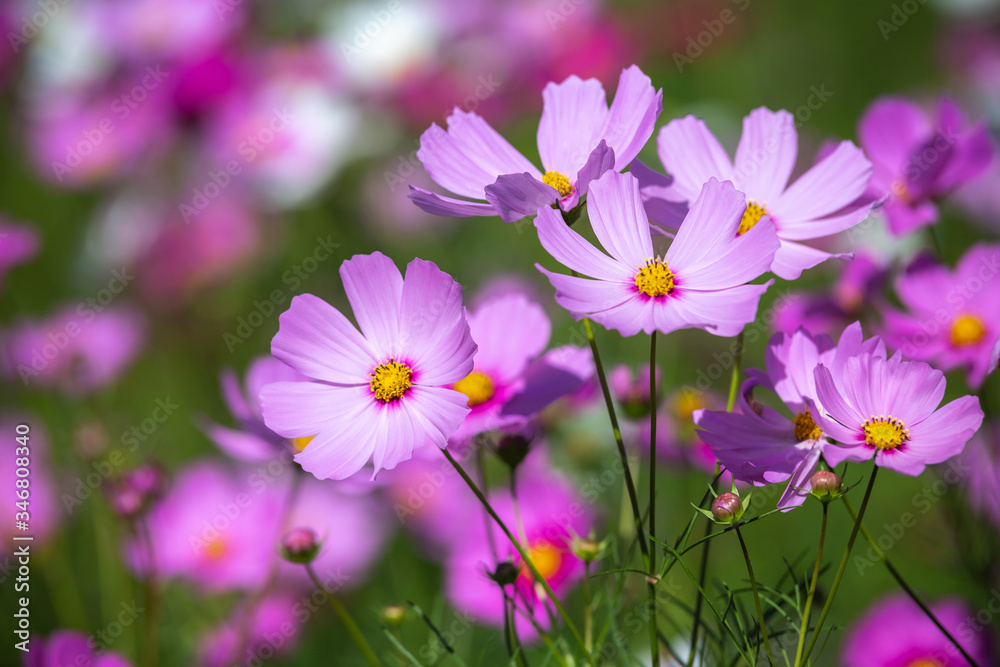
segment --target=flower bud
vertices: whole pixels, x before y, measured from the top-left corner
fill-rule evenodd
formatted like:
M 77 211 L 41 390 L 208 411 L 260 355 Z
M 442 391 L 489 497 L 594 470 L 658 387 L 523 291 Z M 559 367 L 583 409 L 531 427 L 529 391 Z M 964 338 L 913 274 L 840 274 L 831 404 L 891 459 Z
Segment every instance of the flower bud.
M 599 542 L 593 539 L 589 539 L 575 538 L 572 542 L 572 551 L 577 557 L 586 562 L 592 562 L 602 556 L 606 545 L 604 542 Z
M 842 478 L 831 471 L 825 470 L 819 470 L 813 474 L 810 480 L 811 492 L 815 497 L 824 502 L 828 502 L 842 496 Z
M 404 606 L 396 604 L 389 604 L 382 608 L 380 613 L 381 619 L 386 626 L 391 627 L 399 627 L 405 622 L 407 614 L 407 610 Z
M 528 453 L 533 439 L 532 435 L 526 432 L 514 434 L 504 435 L 499 441 L 496 447 L 496 452 L 499 458 L 513 471 L 524 459 Z
M 488 575 L 491 579 L 501 586 L 507 586 L 515 583 L 520 572 L 520 568 L 511 561 L 504 561 L 499 563 L 493 573 Z
M 313 561 L 319 550 L 319 544 L 315 533 L 311 528 L 299 527 L 291 530 L 284 538 L 281 544 L 282 556 L 290 562 L 298 564 L 307 564 Z
M 730 524 L 738 520 L 743 515 L 743 504 L 739 496 L 734 493 L 726 492 L 715 498 L 711 506 L 711 513 L 718 522 Z
M 609 387 L 616 401 L 620 404 L 625 415 L 631 419 L 638 419 L 650 414 L 653 408 L 650 392 L 650 375 L 648 366 L 640 366 L 634 376 L 629 366 L 619 365 L 613 369 L 609 376 Z M 657 385 L 660 380 L 660 371 L 658 367 L 655 369 Z

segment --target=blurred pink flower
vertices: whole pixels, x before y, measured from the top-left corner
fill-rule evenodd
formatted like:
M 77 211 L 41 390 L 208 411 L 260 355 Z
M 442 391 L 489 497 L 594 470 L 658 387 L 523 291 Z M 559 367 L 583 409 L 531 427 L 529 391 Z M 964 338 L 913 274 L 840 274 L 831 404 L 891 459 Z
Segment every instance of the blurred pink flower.
M 12 224 L 0 219 L 0 289 L 2 289 L 5 275 L 15 266 L 29 261 L 36 253 L 40 245 L 40 238 L 34 228 L 28 225 Z
M 285 656 L 295 649 L 303 621 L 298 615 L 303 608 L 297 600 L 286 594 L 271 594 L 258 601 L 241 605 L 234 611 L 226 623 L 214 629 L 201 638 L 199 652 L 199 663 L 205 667 L 225 667 L 255 665 L 275 657 Z
M 913 667 L 924 665 L 939 667 L 964 667 L 969 663 L 915 603 L 903 593 L 897 593 L 882 598 L 869 608 L 847 631 L 840 660 L 847 667 Z M 974 623 L 973 610 L 963 602 L 955 598 L 942 600 L 929 606 L 937 618 L 962 645 L 979 665 L 995 664 L 988 629 Z
M 4 374 L 11 378 L 17 378 L 26 385 L 36 384 L 43 387 L 59 389 L 72 394 L 84 394 L 104 388 L 115 382 L 140 353 L 145 341 L 145 323 L 139 314 L 126 306 L 92 306 L 82 302 L 76 307 L 65 307 L 44 320 L 25 320 L 2 332 L 0 355 Z
M 116 652 L 95 649 L 90 638 L 81 631 L 60 629 L 52 632 L 49 636 L 44 638 L 36 637 L 31 639 L 29 652 L 23 654 L 23 667 L 65 667 L 83 665 L 90 667 L 131 667 L 131 663 L 122 655 Z

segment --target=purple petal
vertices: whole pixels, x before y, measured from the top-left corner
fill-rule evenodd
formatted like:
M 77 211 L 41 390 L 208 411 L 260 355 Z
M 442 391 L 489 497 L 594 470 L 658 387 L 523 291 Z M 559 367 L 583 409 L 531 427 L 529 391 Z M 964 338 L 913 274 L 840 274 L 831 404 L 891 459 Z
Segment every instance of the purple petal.
M 315 382 L 279 382 L 264 386 L 261 391 L 261 409 L 266 425 L 270 430 L 287 439 L 316 436 L 323 430 L 343 430 L 347 425 L 361 418 L 376 401 L 368 385 L 348 387 L 333 386 Z
M 337 310 L 319 298 L 310 294 L 302 294 L 294 297 L 288 310 L 279 317 L 279 330 L 272 342 L 272 354 L 308 377 L 329 382 L 344 384 L 367 384 L 369 372 L 378 362 L 369 344 L 346 318 Z
M 603 280 L 620 281 L 631 279 L 634 275 L 635 269 L 623 265 L 599 251 L 579 234 L 566 225 L 560 213 L 550 208 L 541 208 L 534 220 L 540 243 L 551 256 L 563 265 L 579 273 Z
M 623 264 L 638 269 L 648 259 L 653 258 L 653 250 L 649 225 L 639 192 L 638 180 L 632 175 L 608 171 L 599 179 L 591 184 L 591 192 L 588 202 L 588 212 L 594 232 L 601 244 L 612 256 Z
M 920 201 L 909 204 L 905 203 L 894 197 L 890 197 L 881 209 L 887 220 L 890 231 L 897 237 L 906 235 L 917 229 L 928 225 L 937 221 L 939 216 L 938 209 L 932 201 Z
M 714 290 L 732 287 L 746 283 L 769 271 L 776 252 L 781 245 L 772 223 L 766 218 L 759 221 L 748 231 L 678 273 L 678 278 L 686 288 L 697 290 Z
M 379 359 L 400 355 L 401 351 L 399 343 L 399 311 L 403 285 L 403 278 L 394 262 L 379 251 L 368 255 L 356 255 L 341 264 L 340 273 L 348 300 L 361 330 Z
M 763 205 L 777 201 L 787 184 L 797 158 L 797 135 L 792 114 L 786 111 L 773 112 L 766 108 L 762 107 L 751 112 L 743 121 L 743 130 L 734 161 L 734 182 L 748 197 Z
M 548 206 L 559 201 L 559 194 L 555 189 L 528 173 L 501 174 L 495 182 L 485 187 L 485 197 L 505 223 L 515 222 L 529 215 L 535 214 L 540 207 Z
M 837 386 L 829 368 L 821 364 L 814 369 L 817 398 L 818 403 L 823 406 L 823 412 L 813 416 L 823 432 L 846 445 L 852 445 L 857 442 L 860 426 L 867 417 L 861 414 L 857 408 L 848 403 Z
M 673 179 L 650 168 L 637 159 L 631 163 L 629 172 L 639 180 L 640 192 L 647 215 L 651 220 L 668 229 L 675 230 L 679 228 L 688 211 L 688 200 L 673 188 Z M 665 234 L 665 230 L 660 229 L 661 234 Z M 658 226 L 654 225 L 654 231 Z
M 776 505 L 777 509 L 788 510 L 801 505 L 809 495 L 811 487 L 810 481 L 817 467 L 821 452 L 820 447 L 814 447 L 798 464 L 790 478 L 786 488 Z
M 670 267 L 679 271 L 698 264 L 704 259 L 712 256 L 734 240 L 743 214 L 746 208 L 746 197 L 729 181 L 720 181 L 710 177 L 699 189 L 699 193 L 666 254 L 665 258 Z
M 595 79 L 582 80 L 574 74 L 561 83 L 548 83 L 543 91 L 543 110 L 538 128 L 537 139 L 540 157 L 546 171 L 556 171 L 566 176 L 576 174 L 586 162 L 590 153 L 601 138 L 599 132 L 608 114 L 605 92 L 600 82 Z
M 491 216 L 498 214 L 491 204 L 486 203 L 467 201 L 446 197 L 427 191 L 410 184 L 410 193 L 407 197 L 424 211 L 434 215 L 458 217 Z
M 882 98 L 873 103 L 859 120 L 858 136 L 865 151 L 872 160 L 886 167 L 893 174 L 901 176 L 914 147 L 930 135 L 932 128 L 930 120 L 920 107 L 908 100 L 900 98 Z
M 401 296 L 400 317 L 400 332 L 405 345 L 405 356 L 414 369 L 414 382 L 423 385 L 442 385 L 454 383 L 466 376 L 473 369 L 473 357 L 477 348 L 471 336 L 462 303 L 462 287 L 430 261 L 415 259 L 408 265 Z
M 209 438 L 226 454 L 238 460 L 253 462 L 264 461 L 272 459 L 280 452 L 273 444 L 251 433 L 226 428 L 206 419 L 202 425 L 202 429 Z
M 529 366 L 525 372 L 523 387 L 510 397 L 501 408 L 500 415 L 507 416 L 532 417 L 556 400 L 579 390 L 593 377 L 595 370 L 591 350 L 568 345 L 552 350 Z
M 984 416 L 977 396 L 963 396 L 943 406 L 926 419 L 912 426 L 907 425 L 912 440 L 903 447 L 911 449 L 927 464 L 934 464 L 942 462 L 960 453 L 968 441 L 980 427 Z
M 441 448 L 446 447 L 449 438 L 459 427 L 470 411 L 468 407 L 468 397 L 456 391 L 437 387 L 415 387 L 413 403 L 407 403 L 408 413 L 412 419 L 419 423 L 423 429 L 426 438 L 435 445 Z
M 583 316 L 599 312 L 618 305 L 634 297 L 636 292 L 627 283 L 620 281 L 593 280 L 549 272 L 539 265 L 535 267 L 548 278 L 556 291 L 556 300 L 559 305 L 573 313 Z
M 718 336 L 729 337 L 738 335 L 748 323 L 752 322 L 756 317 L 759 299 L 774 281 L 769 281 L 760 285 L 743 285 L 722 290 L 706 292 L 677 290 L 677 299 L 688 311 L 693 318 L 692 323 L 710 322 L 715 326 L 707 332 Z
M 533 165 L 480 117 L 474 113 L 462 111 L 456 108 L 447 120 L 448 128 L 447 132 L 435 124 L 422 134 L 417 155 L 432 179 L 446 189 L 461 196 L 477 199 L 482 198 L 486 186 L 494 182 L 499 174 L 528 172 L 540 179 L 541 174 Z
M 615 153 L 603 139 L 590 155 L 587 161 L 577 174 L 576 190 L 577 200 L 587 194 L 591 182 L 599 178 L 607 171 L 613 168 L 615 163 Z
M 255 414 L 260 414 L 256 406 L 251 407 L 247 401 L 237 375 L 233 369 L 227 368 L 220 373 L 220 382 L 223 398 L 231 414 L 239 421 L 250 420 Z
M 655 90 L 650 79 L 637 66 L 633 65 L 622 71 L 616 92 L 600 135 L 613 149 L 616 157 L 615 170 L 622 171 L 635 158 L 651 136 L 657 119 L 662 109 L 662 91 Z
M 731 180 L 734 176 L 733 165 L 725 151 L 703 121 L 690 115 L 679 119 L 674 119 L 661 129 L 657 141 L 658 154 L 665 168 L 674 177 L 674 189 L 686 199 L 693 200 L 699 195 L 704 184 L 713 177 L 722 180 Z

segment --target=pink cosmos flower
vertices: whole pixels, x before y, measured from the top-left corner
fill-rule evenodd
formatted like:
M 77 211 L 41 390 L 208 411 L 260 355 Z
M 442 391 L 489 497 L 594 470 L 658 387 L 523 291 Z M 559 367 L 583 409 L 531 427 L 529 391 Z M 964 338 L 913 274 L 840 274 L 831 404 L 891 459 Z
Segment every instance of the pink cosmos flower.
M 40 240 L 35 230 L 31 227 L 25 225 L 11 224 L 4 220 L 0 220 L 0 288 L 2 288 L 5 275 L 10 269 L 31 259 L 36 253 L 40 244 Z
M 145 337 L 145 324 L 140 315 L 127 307 L 92 307 L 82 302 L 78 307 L 66 307 L 43 321 L 25 321 L 4 332 L 4 340 L 0 344 L 0 366 L 6 375 L 19 378 L 24 384 L 59 388 L 69 393 L 78 395 L 92 392 L 112 384 L 134 360 L 141 350 Z
M 968 663 L 958 650 L 911 599 L 902 593 L 886 596 L 878 601 L 848 629 L 840 659 L 846 667 L 966 667 Z M 995 655 L 990 647 L 989 632 L 969 632 L 967 622 L 972 620 L 973 610 L 959 599 L 946 599 L 930 605 L 932 612 L 979 665 L 995 664 Z
M 56 630 L 45 638 L 32 638 L 29 652 L 23 654 L 23 667 L 64 667 L 80 665 L 91 667 L 131 667 L 131 663 L 121 654 L 111 651 L 95 651 L 90 638 L 82 632 L 74 630 Z
M 268 461 L 285 451 L 301 451 L 308 443 L 308 437 L 290 441 L 280 437 L 265 426 L 259 405 L 260 391 L 265 385 L 276 382 L 305 382 L 306 378 L 284 363 L 267 354 L 256 358 L 249 364 L 242 388 L 234 371 L 228 368 L 220 374 L 223 398 L 231 413 L 238 423 L 239 429 L 230 429 L 206 420 L 202 428 L 218 447 L 234 458 L 245 461 Z
M 391 469 L 412 456 L 414 450 L 429 442 L 443 448 L 469 412 L 467 396 L 448 388 L 471 373 L 476 350 L 462 304 L 461 286 L 430 262 L 415 259 L 408 265 L 405 280 L 389 257 L 376 253 L 356 256 L 342 264 L 340 274 L 362 333 L 339 311 L 312 294 L 294 297 L 290 309 L 281 315 L 279 330 L 272 343 L 272 354 L 314 382 L 276 382 L 261 389 L 261 409 L 267 428 L 286 438 L 315 437 L 294 459 L 319 479 L 343 479 L 360 470 L 371 458 L 374 477 L 382 468 Z
M 504 601 L 499 585 L 487 576 L 502 562 L 513 563 L 518 569 L 515 584 L 505 587 L 507 595 L 515 599 L 518 609 L 514 617 L 520 639 L 528 641 L 538 636 L 524 614 L 531 614 L 545 628 L 549 623 L 546 608 L 551 606 L 544 591 L 537 587 L 528 569 L 520 564 L 519 555 L 504 534 L 491 522 L 492 541 L 488 538 L 484 521 L 472 521 L 462 526 L 462 538 L 453 541 L 452 552 L 446 563 L 444 593 L 455 608 L 486 624 L 503 627 Z M 588 507 L 572 491 L 568 484 L 543 467 L 526 462 L 518 483 L 518 499 L 527 545 L 532 562 L 558 596 L 564 596 L 580 579 L 584 572 L 583 562 L 570 551 L 573 536 L 586 537 L 593 526 L 593 519 Z M 496 493 L 489 499 L 492 506 L 510 529 L 516 531 L 510 493 Z M 491 544 L 495 545 L 496 553 L 492 552 Z
M 551 335 L 551 323 L 542 308 L 522 295 L 512 294 L 495 298 L 478 306 L 468 317 L 471 334 L 478 347 L 472 372 L 451 387 L 467 396 L 470 412 L 451 439 L 456 443 L 464 443 L 478 434 L 493 430 L 508 430 L 524 426 L 530 419 L 552 402 L 579 389 L 593 374 L 592 356 L 588 350 L 571 346 L 556 348 L 542 355 Z
M 885 324 L 883 335 L 887 343 L 900 350 L 909 358 L 932 362 L 944 370 L 960 367 L 967 371 L 969 386 L 980 388 L 990 371 L 993 349 L 1000 336 L 1000 300 L 990 282 L 1000 274 L 1000 244 L 977 244 L 967 251 L 952 270 L 933 261 L 917 260 L 896 282 L 896 292 L 908 312 L 904 313 L 887 307 L 883 313 Z
M 647 415 L 655 407 L 651 404 L 650 383 L 650 371 L 648 365 L 640 365 L 633 374 L 632 368 L 624 364 L 619 364 L 611 370 L 608 376 L 609 388 L 615 401 L 620 405 L 625 415 L 633 418 L 637 418 Z M 656 386 L 662 383 L 661 368 L 657 364 L 654 368 Z
M 878 196 L 889 196 L 883 208 L 891 232 L 898 237 L 938 221 L 938 209 L 933 201 L 957 187 L 973 180 L 987 170 L 994 158 L 995 148 L 986 123 L 981 122 L 972 127 L 966 127 L 966 121 L 961 111 L 950 99 L 939 100 L 936 119 L 932 121 L 919 106 L 907 99 L 887 97 L 875 101 L 859 120 L 858 134 L 862 147 L 875 166 L 870 192 Z
M 687 328 L 700 328 L 719 336 L 735 336 L 755 317 L 759 299 L 773 281 L 758 285 L 746 284 L 768 270 L 779 243 L 772 224 L 767 220 L 737 237 L 737 229 L 747 207 L 745 198 L 731 183 L 708 180 L 662 259 L 654 253 L 649 223 L 640 197 L 638 180 L 630 174 L 608 173 L 592 183 L 587 208 L 594 233 L 610 257 L 598 250 L 565 223 L 557 211 L 540 207 L 535 223 L 542 246 L 564 266 L 596 280 L 553 273 L 535 264 L 556 289 L 556 301 L 576 319 L 587 317 L 626 336 L 657 331 L 664 333 Z
M 794 118 L 791 113 L 758 108 L 744 118 L 742 136 L 733 162 L 702 120 L 691 115 L 673 120 L 661 129 L 657 141 L 659 157 L 673 181 L 644 168 L 637 170 L 651 211 L 677 201 L 693 202 L 709 179 L 731 180 L 748 201 L 738 228 L 741 235 L 767 216 L 773 223 L 781 243 L 770 270 L 783 279 L 796 279 L 806 270 L 832 257 L 850 257 L 846 255 L 832 255 L 799 242 L 832 235 L 853 226 L 866 218 L 876 199 L 864 194 L 873 170 L 871 164 L 853 143 L 845 140 L 790 185 L 789 179 L 795 165 L 798 149 Z M 669 224 L 669 218 L 656 221 Z
M 923 362 L 903 361 L 900 351 L 888 359 L 881 341 L 873 348 L 858 353 L 848 348 L 857 347 L 857 340 L 842 338 L 829 366 L 821 361 L 814 371 L 818 403 L 825 408 L 816 421 L 821 430 L 839 443 L 840 447 L 824 447 L 823 456 L 832 467 L 844 461 L 865 461 L 874 457 L 876 465 L 914 476 L 919 475 L 928 464 L 940 463 L 959 453 L 983 421 L 978 397 L 966 395 L 938 408 L 947 387 L 944 374 Z
M 783 509 L 801 505 L 809 494 L 811 477 L 827 445 L 825 436 L 814 417 L 822 407 L 818 403 L 813 371 L 819 363 L 831 364 L 835 351 L 833 341 L 826 335 L 813 336 L 802 328 L 790 336 L 780 333 L 773 336 L 765 351 L 765 371 L 750 368 L 741 389 L 739 412 L 697 410 L 694 419 L 701 431 L 699 435 L 710 447 L 720 462 L 736 479 L 760 485 L 790 481 L 776 506 Z M 773 391 L 794 415 L 790 418 L 756 401 L 753 393 L 757 387 Z M 861 336 L 859 327 L 844 336 Z
M 628 166 L 648 139 L 662 108 L 662 91 L 654 90 L 650 79 L 634 65 L 622 71 L 614 101 L 609 109 L 603 87 L 596 79 L 583 80 L 573 75 L 560 84 L 549 83 L 543 92 L 544 107 L 538 130 L 538 148 L 545 172 L 538 169 L 476 114 L 456 109 L 448 119 L 447 132 L 434 123 L 422 136 L 417 156 L 436 183 L 457 195 L 489 203 L 445 197 L 411 186 L 411 198 L 422 209 L 434 214 L 467 217 L 499 214 L 504 222 L 513 222 L 536 213 L 539 207 L 557 204 L 564 212 L 573 209 L 587 193 L 591 182 L 607 170 L 620 171 Z
M 152 561 L 149 556 L 149 545 L 143 540 L 130 540 L 125 546 L 126 561 L 135 572 L 145 575 L 151 571 L 164 578 L 180 577 L 208 591 L 255 590 L 266 582 L 278 559 L 276 546 L 289 493 L 287 476 L 266 475 L 258 471 L 246 470 L 237 474 L 215 463 L 201 462 L 192 465 L 180 472 L 169 491 L 148 513 L 146 519 L 152 547 Z
M 302 620 L 296 613 L 296 609 L 301 609 L 301 603 L 289 595 L 272 594 L 251 605 L 241 605 L 225 624 L 212 630 L 201 639 L 199 652 L 200 664 L 206 667 L 231 667 L 235 665 L 257 665 L 271 658 L 284 656 L 293 651 L 297 643 Z

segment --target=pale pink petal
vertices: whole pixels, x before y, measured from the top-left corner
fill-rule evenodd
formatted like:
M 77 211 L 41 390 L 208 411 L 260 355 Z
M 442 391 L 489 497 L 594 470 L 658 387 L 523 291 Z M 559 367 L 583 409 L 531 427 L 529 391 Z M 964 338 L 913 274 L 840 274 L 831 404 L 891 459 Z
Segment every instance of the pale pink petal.
M 594 280 L 549 272 L 539 265 L 535 267 L 548 278 L 556 290 L 556 300 L 559 305 L 572 313 L 584 316 L 611 308 L 635 297 L 638 292 L 634 286 L 620 280 L 616 281 Z
M 794 167 L 797 155 L 797 135 L 794 118 L 791 113 L 783 110 L 775 112 L 761 106 L 743 119 L 743 130 L 734 161 L 734 184 L 749 198 L 764 206 L 776 201 L 784 190 Z
M 543 91 L 543 110 L 538 128 L 537 139 L 540 156 L 545 170 L 558 172 L 570 178 L 579 171 L 600 139 L 599 132 L 608 114 L 605 90 L 597 79 L 582 80 L 574 74 L 561 83 L 548 83 Z
M 615 171 L 621 171 L 635 158 L 651 136 L 657 119 L 662 109 L 662 91 L 655 90 L 649 77 L 633 64 L 622 71 L 616 92 L 600 135 L 615 152 Z
M 673 120 L 661 129 L 657 139 L 657 148 L 658 154 L 666 170 L 674 179 L 674 189 L 692 202 L 702 190 L 703 185 L 711 178 L 722 180 L 731 180 L 734 176 L 733 165 L 725 151 L 701 119 L 689 115 L 682 118 Z
M 315 379 L 342 384 L 367 383 L 370 370 L 379 363 L 369 344 L 348 320 L 341 313 L 318 297 L 308 294 L 294 296 L 290 308 L 279 317 L 279 330 L 272 342 L 272 354 L 304 375 Z
M 743 284 L 755 279 L 769 271 L 775 254 L 781 245 L 773 224 L 765 217 L 745 233 L 678 273 L 678 281 L 687 288 L 701 290 L 716 290 Z
M 792 223 L 826 217 L 842 209 L 861 197 L 865 192 L 872 174 L 872 166 L 862 151 L 849 141 L 843 141 L 832 153 L 820 161 L 788 187 L 782 195 L 772 203 L 768 202 L 768 211 L 773 215 L 780 230 L 785 220 Z
M 738 335 L 746 325 L 756 319 L 758 303 L 761 297 L 773 281 L 769 281 L 760 285 L 743 285 L 722 290 L 705 292 L 679 289 L 670 297 L 677 299 L 693 316 L 695 322 L 709 322 L 716 326 L 708 332 L 718 336 L 729 337 Z
M 903 98 L 881 98 L 873 103 L 862 116 L 858 125 L 858 137 L 866 152 L 872 160 L 880 163 L 896 174 L 901 175 L 910 157 L 912 149 L 927 138 L 933 130 L 931 121 L 919 106 Z
M 469 201 L 446 197 L 425 190 L 410 184 L 409 199 L 425 212 L 435 215 L 457 217 L 492 216 L 498 214 L 493 206 L 487 203 Z M 478 196 L 484 196 L 482 192 Z
M 633 275 L 638 268 L 626 267 L 599 251 L 579 234 L 566 225 L 559 212 L 549 208 L 541 208 L 534 221 L 541 245 L 552 257 L 565 266 L 582 274 L 603 280 L 622 280 L 631 270 Z
M 518 293 L 492 299 L 482 304 L 469 318 L 470 331 L 479 348 L 475 360 L 475 370 L 488 374 L 495 384 L 505 384 L 522 374 L 528 363 L 544 351 L 551 333 L 551 324 L 548 317 L 540 306 Z
M 459 427 L 470 411 L 468 407 L 468 397 L 456 391 L 444 388 L 418 386 L 411 389 L 414 401 L 406 403 L 407 413 L 422 426 L 425 436 L 435 445 L 441 448 L 446 446 L 449 438 Z
M 829 253 L 792 241 L 782 240 L 779 248 L 775 254 L 771 269 L 777 276 L 787 280 L 793 280 L 799 278 L 804 270 L 811 268 L 831 258 L 846 259 L 854 258 L 852 253 Z
M 394 262 L 379 251 L 368 255 L 356 255 L 341 264 L 340 273 L 347 297 L 360 328 L 381 362 L 390 356 L 398 356 L 402 351 L 399 341 L 399 311 L 403 285 L 403 278 Z
M 214 423 L 206 419 L 201 428 L 209 438 L 226 454 L 238 460 L 245 461 L 263 461 L 273 459 L 279 452 L 274 445 L 254 434 L 245 431 L 230 429 Z
M 591 192 L 587 208 L 593 230 L 604 249 L 625 265 L 639 268 L 648 259 L 653 259 L 653 249 L 649 225 L 640 195 L 637 179 L 630 174 L 622 174 L 608 170 L 602 177 L 590 185 Z
M 261 410 L 266 426 L 272 431 L 285 438 L 290 439 L 315 436 L 322 431 L 342 430 L 346 425 L 362 418 L 376 401 L 368 384 L 351 387 L 333 386 L 315 382 L 279 382 L 266 385 L 261 390 Z
M 729 181 L 720 181 L 711 176 L 699 189 L 699 193 L 666 254 L 665 259 L 671 268 L 680 271 L 697 264 L 704 258 L 710 257 L 720 249 L 731 243 L 735 238 L 743 214 L 746 208 L 746 197 Z
M 528 173 L 501 174 L 495 182 L 485 188 L 485 197 L 504 222 L 515 222 L 529 215 L 535 214 L 539 208 L 558 202 L 559 194 L 555 189 Z

